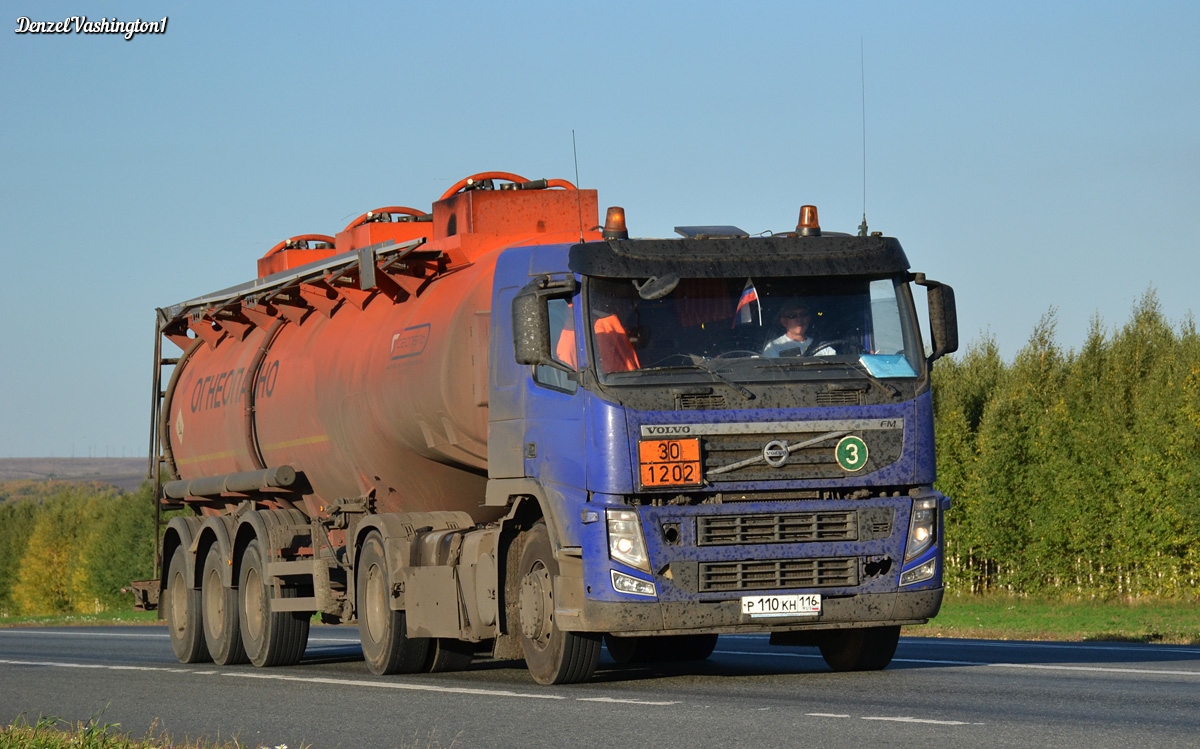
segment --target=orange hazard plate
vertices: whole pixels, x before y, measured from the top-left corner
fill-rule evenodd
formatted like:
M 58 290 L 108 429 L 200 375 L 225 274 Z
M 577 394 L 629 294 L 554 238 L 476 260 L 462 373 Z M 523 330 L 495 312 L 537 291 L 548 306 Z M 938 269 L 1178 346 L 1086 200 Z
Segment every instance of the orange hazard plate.
M 698 486 L 703 484 L 700 457 L 700 447 L 698 438 L 682 439 L 644 440 L 639 443 L 640 482 L 643 487 Z

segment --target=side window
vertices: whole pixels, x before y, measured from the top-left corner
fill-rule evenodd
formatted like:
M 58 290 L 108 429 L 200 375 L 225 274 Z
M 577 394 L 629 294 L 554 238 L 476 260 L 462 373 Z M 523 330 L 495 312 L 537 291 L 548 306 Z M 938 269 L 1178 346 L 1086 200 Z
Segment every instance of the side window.
M 539 384 L 573 394 L 577 388 L 577 382 L 571 376 L 570 372 L 577 371 L 577 341 L 574 323 L 574 310 L 571 303 L 564 299 L 549 299 L 548 304 L 552 357 L 565 369 L 547 365 L 539 365 L 535 368 L 534 379 Z
M 872 322 L 872 353 L 885 354 L 905 353 L 904 337 L 901 326 L 901 320 L 894 285 L 890 279 L 871 281 L 870 286 L 871 312 Z

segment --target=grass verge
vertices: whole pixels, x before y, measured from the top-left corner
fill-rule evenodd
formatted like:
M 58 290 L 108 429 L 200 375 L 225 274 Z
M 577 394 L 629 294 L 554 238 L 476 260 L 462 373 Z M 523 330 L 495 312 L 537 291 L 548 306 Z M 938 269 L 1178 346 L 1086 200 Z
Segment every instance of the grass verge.
M 157 612 L 135 611 L 111 611 L 94 614 L 51 615 L 41 616 L 0 616 L 0 627 L 25 626 L 80 626 L 154 624 L 160 623 Z
M 121 732 L 119 724 L 102 723 L 96 715 L 87 721 L 74 723 L 52 717 L 42 717 L 31 725 L 22 715 L 8 727 L 0 727 L 0 749 L 244 749 L 249 747 L 237 741 L 210 741 L 205 739 L 174 741 L 164 733 L 156 734 L 153 727 L 144 737 L 138 738 Z M 285 743 L 270 749 L 287 749 Z
M 904 627 L 904 636 L 948 637 L 1012 640 L 1112 641 L 1175 644 L 1200 644 L 1200 602 L 1176 601 L 1113 602 L 1109 601 L 1059 601 L 1020 597 L 947 595 L 938 616 L 926 625 Z

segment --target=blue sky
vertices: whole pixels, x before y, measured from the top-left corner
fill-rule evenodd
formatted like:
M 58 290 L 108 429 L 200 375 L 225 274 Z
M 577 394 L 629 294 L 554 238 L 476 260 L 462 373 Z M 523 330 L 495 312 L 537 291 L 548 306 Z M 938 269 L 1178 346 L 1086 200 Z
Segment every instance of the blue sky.
M 581 183 L 599 189 L 601 205 L 624 205 L 634 235 L 669 236 L 676 224 L 735 224 L 752 232 L 793 228 L 801 203 L 818 204 L 825 229 L 854 231 L 863 214 L 862 45 L 866 79 L 867 217 L 872 229 L 900 238 L 915 269 L 956 287 L 964 343 L 990 334 L 1011 359 L 1044 314 L 1055 308 L 1059 343 L 1078 349 L 1094 316 L 1110 328 L 1123 324 L 1140 295 L 1153 287 L 1168 318 L 1178 324 L 1196 310 L 1196 219 L 1200 193 L 1200 3 L 971 3 L 638 2 L 264 3 L 1 0 L 0 67 L 8 81 L 0 110 L 0 248 L 4 277 L 0 300 L 0 456 L 145 455 L 148 438 L 154 309 L 252 278 L 257 257 L 279 240 L 299 233 L 334 233 L 363 211 L 390 203 L 426 207 L 454 180 L 485 169 L 575 180 L 571 133 L 576 132 Z M 19 16 L 50 21 L 79 16 L 169 21 L 166 34 L 124 40 L 118 36 L 15 34 Z

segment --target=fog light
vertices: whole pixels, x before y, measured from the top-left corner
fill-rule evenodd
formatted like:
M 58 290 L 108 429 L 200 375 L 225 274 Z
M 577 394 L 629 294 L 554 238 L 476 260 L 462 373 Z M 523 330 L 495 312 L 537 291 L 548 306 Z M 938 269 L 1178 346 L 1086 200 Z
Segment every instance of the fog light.
M 900 586 L 909 585 L 927 580 L 933 577 L 936 571 L 936 560 L 931 560 L 902 573 L 900 580 Z
M 613 588 L 618 592 L 651 597 L 656 597 L 656 588 L 653 582 L 643 580 L 612 570 L 611 575 Z

